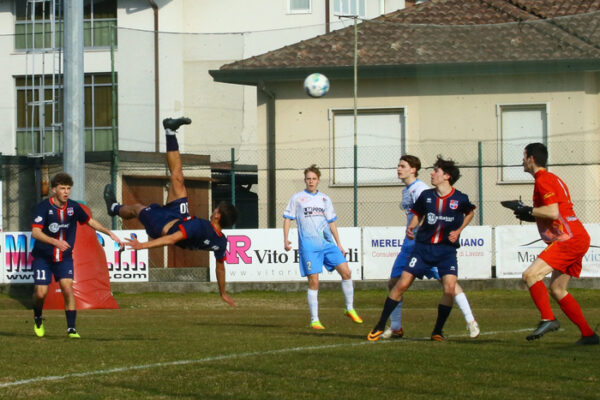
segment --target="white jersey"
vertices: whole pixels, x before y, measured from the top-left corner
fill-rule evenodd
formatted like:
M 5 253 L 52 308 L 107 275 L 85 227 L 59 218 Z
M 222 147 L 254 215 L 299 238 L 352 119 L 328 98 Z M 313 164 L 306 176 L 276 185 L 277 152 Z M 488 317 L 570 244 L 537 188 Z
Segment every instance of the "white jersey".
M 428 185 L 418 179 L 417 179 L 402 190 L 402 199 L 401 206 L 406 213 L 407 219 L 407 227 L 414 214 L 410 212 L 421 193 L 425 190 L 429 189 Z
M 330 230 L 329 223 L 334 222 L 337 218 L 330 197 L 319 191 L 312 193 L 305 190 L 295 194 L 291 197 L 282 217 L 292 220 L 296 220 L 298 229 L 299 248 L 308 251 L 324 249 L 332 244 L 336 245 L 335 240 Z

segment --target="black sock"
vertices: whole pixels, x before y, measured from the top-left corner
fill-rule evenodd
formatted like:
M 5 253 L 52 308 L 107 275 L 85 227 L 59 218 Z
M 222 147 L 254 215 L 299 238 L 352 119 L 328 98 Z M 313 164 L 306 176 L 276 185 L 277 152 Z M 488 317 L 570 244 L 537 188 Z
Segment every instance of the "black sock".
M 42 307 L 38 307 L 34 306 L 33 308 L 34 312 L 34 320 L 36 324 L 37 327 L 39 328 L 42 322 Z
M 167 134 L 166 137 L 166 143 L 167 151 L 178 151 L 179 149 L 178 143 L 176 135 Z
M 438 306 L 438 313 L 436 322 L 432 335 L 435 334 L 442 334 L 442 330 L 445 323 L 453 307 L 440 304 Z
M 380 331 L 384 330 L 390 315 L 395 308 L 400 302 L 394 300 L 387 296 L 381 315 L 380 319 L 375 328 L 374 331 L 378 330 Z
M 75 329 L 76 311 L 77 310 L 65 310 L 66 317 L 67 323 L 67 328 L 70 329 Z

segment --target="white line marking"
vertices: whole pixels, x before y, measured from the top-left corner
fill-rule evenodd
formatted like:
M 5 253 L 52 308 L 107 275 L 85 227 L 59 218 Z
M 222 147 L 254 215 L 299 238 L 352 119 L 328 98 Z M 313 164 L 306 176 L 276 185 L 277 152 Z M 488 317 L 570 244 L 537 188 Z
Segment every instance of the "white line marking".
M 70 378 L 85 377 L 99 375 L 104 375 L 113 373 L 162 367 L 196 364 L 209 362 L 242 358 L 304 351 L 330 349 L 340 347 L 357 346 L 371 344 L 376 344 L 368 341 L 359 342 L 327 345 L 288 348 L 256 352 L 249 352 L 215 356 L 192 360 L 183 360 L 130 366 L 83 372 L 61 375 L 40 377 L 10 382 L 0 383 L 0 388 L 9 387 L 33 383 L 53 381 L 57 381 Z M 519 330 L 488 332 L 482 332 L 481 335 L 492 335 L 510 333 L 516 333 L 528 331 L 532 329 L 517 329 Z M 402 340 L 382 340 L 377 344 L 402 343 Z M 452 335 L 451 337 L 457 338 L 462 337 L 468 337 L 468 335 Z M 424 337 L 423 340 L 429 339 L 429 337 Z

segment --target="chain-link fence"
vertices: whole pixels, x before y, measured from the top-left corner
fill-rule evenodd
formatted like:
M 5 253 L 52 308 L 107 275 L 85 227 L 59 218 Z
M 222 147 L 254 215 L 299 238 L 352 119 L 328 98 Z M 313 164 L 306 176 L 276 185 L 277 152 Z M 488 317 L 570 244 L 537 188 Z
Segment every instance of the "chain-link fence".
M 315 163 L 322 171 L 319 189 L 331 197 L 339 218 L 337 226 L 354 226 L 355 215 L 358 226 L 401 226 L 405 224 L 404 212 L 400 208 L 402 183 L 397 177 L 396 170 L 401 151 L 395 148 L 358 147 L 357 175 L 359 184 L 354 188 L 353 148 L 343 149 L 344 161 L 335 163 L 330 146 L 300 149 L 282 148 L 276 150 L 275 194 L 270 197 L 267 192 L 269 176 L 266 166 L 267 149 L 253 149 L 256 165 L 238 164 L 243 155 L 235 154 L 233 165 L 235 173 L 235 198 L 232 197 L 231 160 L 220 160 L 211 164 L 205 156 L 184 155 L 184 173 L 191 188 L 200 181 L 206 184 L 196 197 L 205 196 L 203 200 L 195 201 L 195 214 L 207 217 L 216 201 L 225 199 L 234 201 L 247 222 L 237 228 L 268 228 L 268 213 L 275 213 L 275 227 L 280 227 L 284 210 L 291 195 L 305 188 L 303 170 Z M 531 205 L 533 182 L 532 176 L 523 173 L 521 164 L 498 164 L 500 142 L 485 143 L 473 141 L 457 143 L 408 143 L 406 152 L 420 157 L 423 165 L 418 178 L 430 184 L 429 174 L 438 154 L 456 161 L 462 174 L 455 187 L 468 195 L 477 208 L 472 225 L 502 225 L 519 223 L 510 212 L 500 206 L 500 200 L 520 199 Z M 40 199 L 47 196 L 47 180 L 62 169 L 62 161 L 59 157 L 47 158 L 2 157 L 3 231 L 29 231 L 33 208 Z M 580 142 L 553 142 L 549 144 L 549 170 L 557 174 L 567 183 L 576 213 L 584 223 L 600 223 L 600 143 L 596 141 Z M 97 220 L 110 228 L 113 222 L 106 212 L 102 194 L 104 186 L 112 181 L 114 172 L 120 200 L 128 200 L 127 193 L 137 191 L 137 202 L 151 200 L 144 197 L 144 180 L 138 182 L 135 191 L 131 180 L 138 178 L 158 179 L 165 195 L 168 183 L 168 173 L 163 154 L 150 154 L 134 157 L 124 155 L 114 169 L 108 153 L 102 153 L 96 162 L 86 162 L 86 202 Z M 381 164 L 380 160 L 393 158 L 395 163 Z M 115 228 L 123 227 L 119 221 Z

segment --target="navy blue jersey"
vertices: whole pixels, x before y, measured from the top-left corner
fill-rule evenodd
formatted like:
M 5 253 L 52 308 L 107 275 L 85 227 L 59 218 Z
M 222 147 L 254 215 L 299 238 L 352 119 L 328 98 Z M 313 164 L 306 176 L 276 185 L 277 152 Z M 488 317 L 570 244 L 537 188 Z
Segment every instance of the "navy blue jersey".
M 41 229 L 43 233 L 53 238 L 66 241 L 71 247 L 62 253 L 58 248 L 38 240 L 35 241 L 32 253 L 34 258 L 42 257 L 55 262 L 67 260 L 72 260 L 72 251 L 74 244 L 77 227 L 77 223 L 87 223 L 90 217 L 77 202 L 68 199 L 61 209 L 54 202 L 54 198 L 52 197 L 39 203 L 36 207 L 32 224 L 32 228 L 36 227 Z
M 225 260 L 225 253 L 228 241 L 225 235 L 217 232 L 208 220 L 192 217 L 191 219 L 179 222 L 169 229 L 168 235 L 179 230 L 183 233 L 184 239 L 175 243 L 178 247 L 191 250 L 206 250 L 213 251 L 216 260 L 221 261 Z
M 453 246 L 457 248 L 461 246 L 458 238 L 453 244 L 448 239 L 449 233 L 460 228 L 464 220 L 464 216 L 477 207 L 469 201 L 467 195 L 453 188 L 449 194 L 443 197 L 439 196 L 434 188 L 423 191 L 410 211 L 420 217 L 424 215 L 423 224 L 418 230 L 416 237 L 417 242 L 436 244 L 445 244 Z

